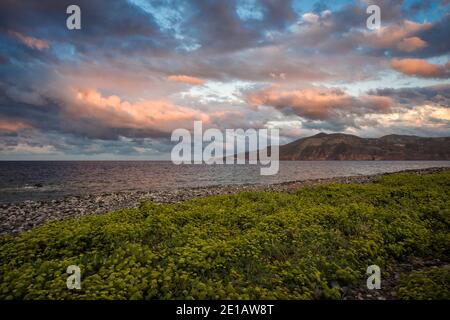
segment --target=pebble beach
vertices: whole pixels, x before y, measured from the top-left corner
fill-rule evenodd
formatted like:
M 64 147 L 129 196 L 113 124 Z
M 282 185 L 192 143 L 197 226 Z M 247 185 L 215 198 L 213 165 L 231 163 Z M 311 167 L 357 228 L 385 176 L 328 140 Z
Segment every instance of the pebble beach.
M 183 188 L 167 190 L 157 190 L 109 193 L 65 197 L 60 199 L 44 201 L 34 201 L 30 200 L 17 203 L 0 204 L 0 234 L 13 234 L 29 230 L 48 221 L 69 218 L 80 217 L 93 214 L 102 214 L 119 209 L 137 207 L 141 201 L 149 200 L 159 203 L 174 203 L 200 197 L 223 194 L 231 194 L 246 191 L 262 191 L 289 192 L 307 186 L 311 186 L 336 183 L 342 184 L 357 183 L 368 183 L 384 175 L 394 174 L 385 172 L 384 174 L 366 175 L 295 181 L 267 185 L 257 184 L 218 186 L 191 188 Z M 398 171 L 422 175 L 450 170 L 450 168 L 428 168 L 426 169 Z

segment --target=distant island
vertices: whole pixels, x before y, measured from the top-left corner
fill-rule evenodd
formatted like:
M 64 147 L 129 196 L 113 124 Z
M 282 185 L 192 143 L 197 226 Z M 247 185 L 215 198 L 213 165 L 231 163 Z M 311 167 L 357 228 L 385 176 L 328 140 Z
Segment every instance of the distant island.
M 353 135 L 337 133 L 331 134 L 319 133 L 319 134 L 294 141 L 285 145 L 280 146 L 280 160 L 450 160 L 450 137 L 423 137 L 408 135 L 388 135 L 378 138 L 363 138 Z

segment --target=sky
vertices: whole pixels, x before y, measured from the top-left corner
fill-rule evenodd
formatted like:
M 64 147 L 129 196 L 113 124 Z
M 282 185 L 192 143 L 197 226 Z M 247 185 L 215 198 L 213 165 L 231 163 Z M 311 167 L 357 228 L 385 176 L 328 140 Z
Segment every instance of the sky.
M 364 137 L 378 137 L 389 134 L 401 134 L 425 136 L 450 136 L 450 0 L 421 1 L 381 0 L 282 1 L 278 0 L 179 1 L 171 0 L 72 0 L 68 1 L 2 0 L 0 4 L 0 160 L 168 160 L 174 143 L 170 141 L 171 132 L 178 128 L 192 129 L 194 121 L 202 121 L 204 128 L 232 129 L 237 128 L 279 128 L 281 144 L 321 132 L 354 134 Z M 68 30 L 66 8 L 74 3 L 81 8 L 81 30 Z M 381 11 L 380 29 L 367 29 L 367 6 L 377 4 Z

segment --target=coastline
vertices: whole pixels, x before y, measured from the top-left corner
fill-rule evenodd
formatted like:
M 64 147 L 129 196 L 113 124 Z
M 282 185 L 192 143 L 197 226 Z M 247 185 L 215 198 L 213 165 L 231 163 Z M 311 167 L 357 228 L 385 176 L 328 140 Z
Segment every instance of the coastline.
M 1 273 L 6 274 L 2 283 L 2 297 L 9 299 L 187 299 L 332 299 L 355 300 L 448 299 L 449 293 L 446 282 L 450 274 L 448 254 L 448 233 L 447 222 L 449 168 L 432 168 L 424 170 L 411 170 L 399 175 L 389 173 L 366 176 L 290 182 L 264 186 L 247 186 L 245 190 L 285 192 L 250 192 L 227 196 L 198 198 L 207 188 L 179 192 L 195 200 L 183 202 L 167 194 L 164 202 L 179 202 L 169 205 L 147 202 L 132 210 L 121 210 L 51 223 L 29 231 L 1 237 Z M 83 292 L 66 291 L 64 271 L 68 264 L 81 265 L 85 271 Z M 374 265 L 381 269 L 382 284 L 378 291 L 367 287 L 367 268 Z M 243 191 L 239 186 L 208 190 L 210 194 Z M 320 185 L 324 188 L 308 188 Z
M 421 175 L 449 171 L 450 167 L 433 167 L 431 168 L 406 170 L 372 175 L 349 176 L 321 179 L 299 180 L 266 185 L 262 184 L 251 184 L 216 186 L 189 188 L 182 188 L 170 190 L 157 190 L 109 193 L 77 196 L 68 196 L 57 200 L 35 201 L 27 201 L 15 203 L 0 204 L 0 235 L 14 234 L 29 230 L 50 221 L 96 214 L 103 214 L 114 210 L 137 207 L 142 200 L 151 200 L 157 203 L 174 203 L 188 200 L 192 198 L 223 194 L 232 194 L 247 191 L 256 191 L 289 192 L 304 187 L 336 183 L 341 184 L 357 183 L 361 184 L 371 182 L 382 176 L 400 173 L 410 173 Z

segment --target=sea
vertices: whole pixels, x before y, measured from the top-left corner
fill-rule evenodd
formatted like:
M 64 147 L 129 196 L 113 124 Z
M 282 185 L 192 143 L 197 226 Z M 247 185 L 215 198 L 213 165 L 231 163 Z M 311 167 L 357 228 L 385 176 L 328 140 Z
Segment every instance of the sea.
M 29 200 L 49 200 L 62 198 L 67 196 L 135 191 L 168 190 L 183 188 L 220 185 L 259 184 L 268 184 L 301 180 L 350 176 L 367 175 L 411 169 L 418 169 L 434 167 L 450 167 L 450 161 L 281 161 L 278 174 L 271 176 L 261 176 L 259 165 L 208 165 L 204 164 L 176 165 L 169 161 L 0 161 L 0 203 L 19 202 Z

